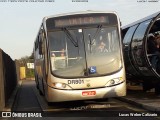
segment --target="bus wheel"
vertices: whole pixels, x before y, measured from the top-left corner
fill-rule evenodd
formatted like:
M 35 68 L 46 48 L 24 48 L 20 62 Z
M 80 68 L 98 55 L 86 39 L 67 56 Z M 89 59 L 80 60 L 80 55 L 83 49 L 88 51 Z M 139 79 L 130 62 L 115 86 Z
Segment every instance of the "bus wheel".
M 43 94 L 41 90 L 39 88 L 38 91 L 39 89 L 39 93 L 42 97 L 43 95 Z
M 36 88 L 39 89 L 39 84 L 38 79 L 39 78 L 35 77 Z
M 39 89 L 39 87 L 40 86 L 36 85 L 36 88 Z
M 39 88 L 39 86 L 37 82 L 36 87 L 38 90 Z

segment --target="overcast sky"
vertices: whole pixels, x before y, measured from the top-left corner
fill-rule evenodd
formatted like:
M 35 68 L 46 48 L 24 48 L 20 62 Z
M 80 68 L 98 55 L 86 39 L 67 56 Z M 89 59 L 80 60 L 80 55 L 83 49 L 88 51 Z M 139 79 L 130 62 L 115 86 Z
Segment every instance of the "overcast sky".
M 33 48 L 33 44 L 39 28 L 43 17 L 46 16 L 53 15 L 61 13 L 73 12 L 78 11 L 93 10 L 112 11 L 116 11 L 118 14 L 122 23 L 122 26 L 149 15 L 156 12 L 160 11 L 160 0 L 156 0 L 158 2 L 151 2 L 155 0 L 88 0 L 88 2 L 72 2 L 72 0 L 51 0 L 54 2 L 18 2 L 19 0 L 0 0 L 0 48 L 5 52 L 10 55 L 12 59 L 19 59 L 22 57 L 31 55 Z M 26 1 L 30 1 L 32 0 L 28 0 Z M 4 1 L 6 2 L 1 2 Z M 141 2 L 144 1 L 146 2 Z

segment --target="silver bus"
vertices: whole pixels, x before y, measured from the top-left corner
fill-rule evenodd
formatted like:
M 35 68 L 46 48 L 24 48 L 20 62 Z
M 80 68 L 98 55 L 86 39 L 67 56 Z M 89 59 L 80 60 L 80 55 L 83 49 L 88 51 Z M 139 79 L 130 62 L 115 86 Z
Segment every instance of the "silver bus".
M 34 52 L 35 74 L 35 79 L 37 87 L 42 95 L 44 95 L 48 103 L 52 102 L 73 101 L 78 100 L 97 99 L 113 97 L 124 96 L 126 95 L 126 80 L 122 49 L 122 45 L 120 27 L 120 22 L 118 17 L 116 13 L 114 12 L 86 11 L 81 12 L 62 14 L 52 16 L 44 17 L 34 44 Z

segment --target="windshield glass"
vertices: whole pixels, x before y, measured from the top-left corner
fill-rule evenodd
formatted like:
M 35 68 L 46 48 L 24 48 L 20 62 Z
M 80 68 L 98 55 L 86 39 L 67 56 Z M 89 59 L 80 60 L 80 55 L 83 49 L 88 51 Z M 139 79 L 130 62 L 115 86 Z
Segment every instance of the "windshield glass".
M 52 70 L 55 75 L 65 77 L 75 77 L 92 76 L 96 76 L 105 74 L 109 74 L 116 71 L 120 69 L 121 65 L 121 57 L 120 50 L 119 37 L 117 27 L 106 27 L 98 26 L 97 28 L 69 29 L 66 28 L 58 31 L 48 32 L 48 36 L 50 44 L 50 48 L 51 64 Z

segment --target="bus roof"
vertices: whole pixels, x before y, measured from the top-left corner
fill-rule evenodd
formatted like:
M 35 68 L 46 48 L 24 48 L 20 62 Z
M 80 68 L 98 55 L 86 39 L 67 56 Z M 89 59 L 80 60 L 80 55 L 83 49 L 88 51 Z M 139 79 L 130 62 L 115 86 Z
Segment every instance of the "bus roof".
M 112 13 L 117 15 L 118 16 L 116 12 L 114 11 L 98 11 L 89 10 L 85 11 L 73 12 L 59 14 L 55 15 L 47 16 L 43 18 L 43 22 L 44 22 L 48 19 L 51 18 L 64 16 L 71 15 L 85 14 L 94 13 Z

